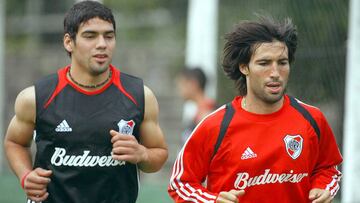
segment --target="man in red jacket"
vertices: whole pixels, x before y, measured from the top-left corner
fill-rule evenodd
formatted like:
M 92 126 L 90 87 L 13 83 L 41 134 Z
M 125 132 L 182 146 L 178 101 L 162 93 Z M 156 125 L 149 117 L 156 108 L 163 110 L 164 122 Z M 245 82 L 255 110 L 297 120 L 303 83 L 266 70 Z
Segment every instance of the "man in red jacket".
M 269 18 L 261 18 L 259 22 L 243 22 L 227 35 L 224 49 L 223 68 L 225 72 L 235 82 L 240 94 L 229 104 L 220 108 L 205 118 L 195 129 L 179 154 L 174 166 L 169 186 L 169 193 L 176 202 L 215 202 L 219 203 L 252 202 L 331 202 L 339 188 L 339 182 L 341 174 L 336 167 L 343 161 L 332 131 L 324 116 L 318 108 L 303 103 L 285 93 L 290 71 L 290 64 L 293 60 L 297 45 L 297 31 L 289 18 L 282 23 L 276 22 Z

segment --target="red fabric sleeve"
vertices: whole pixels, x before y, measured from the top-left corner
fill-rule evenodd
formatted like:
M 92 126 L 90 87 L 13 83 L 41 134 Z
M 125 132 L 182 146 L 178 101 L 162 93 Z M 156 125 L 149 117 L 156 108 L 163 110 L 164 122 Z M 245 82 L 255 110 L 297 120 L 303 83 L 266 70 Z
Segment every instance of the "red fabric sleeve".
M 211 130 L 210 124 L 211 126 L 212 121 L 205 119 L 194 130 L 192 134 L 180 152 L 174 165 L 173 170 L 168 189 L 170 195 L 174 201 L 179 203 L 186 202 L 215 202 L 218 194 L 208 191 L 202 184 L 205 180 L 208 172 L 214 148 L 217 130 Z
M 317 122 L 319 123 L 320 131 L 319 154 L 317 161 L 310 180 L 312 188 L 316 188 L 323 189 L 330 191 L 332 196 L 335 196 L 340 187 L 339 183 L 341 176 L 341 172 L 337 170 L 337 166 L 342 162 L 342 157 L 340 153 L 333 133 L 330 127 L 323 114 L 321 114 L 320 118 Z

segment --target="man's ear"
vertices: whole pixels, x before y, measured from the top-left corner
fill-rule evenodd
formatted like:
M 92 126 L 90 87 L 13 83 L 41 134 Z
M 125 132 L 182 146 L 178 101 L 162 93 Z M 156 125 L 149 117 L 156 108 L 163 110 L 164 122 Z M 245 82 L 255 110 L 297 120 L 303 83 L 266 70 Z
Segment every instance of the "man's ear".
M 67 32 L 64 36 L 63 41 L 64 48 L 69 52 L 71 53 L 73 51 L 74 43 L 74 42 L 68 33 Z
M 249 68 L 247 64 L 240 64 L 239 67 L 240 72 L 246 76 L 249 74 Z

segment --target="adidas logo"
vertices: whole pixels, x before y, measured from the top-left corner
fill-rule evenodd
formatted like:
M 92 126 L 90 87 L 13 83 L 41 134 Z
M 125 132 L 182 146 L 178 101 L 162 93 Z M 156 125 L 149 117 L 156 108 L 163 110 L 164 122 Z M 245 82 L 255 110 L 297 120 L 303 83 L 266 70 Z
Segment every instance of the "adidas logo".
M 256 158 L 257 156 L 258 155 L 254 153 L 250 148 L 251 147 L 247 147 L 247 148 L 243 153 L 241 157 L 242 160 L 253 158 Z
M 64 120 L 56 127 L 55 131 L 58 132 L 72 132 L 72 129 L 69 125 L 66 120 Z

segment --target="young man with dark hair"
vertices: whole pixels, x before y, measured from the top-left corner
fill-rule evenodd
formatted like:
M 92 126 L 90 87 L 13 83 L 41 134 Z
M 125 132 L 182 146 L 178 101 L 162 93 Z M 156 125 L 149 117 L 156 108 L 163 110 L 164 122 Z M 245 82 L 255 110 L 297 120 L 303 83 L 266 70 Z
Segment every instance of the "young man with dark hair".
M 196 111 L 194 116 L 190 122 L 186 123 L 186 127 L 182 134 L 181 139 L 183 145 L 197 124 L 207 115 L 212 112 L 215 108 L 215 102 L 210 98 L 206 96 L 205 91 L 207 80 L 206 76 L 203 70 L 197 67 L 194 68 L 185 68 L 178 74 L 177 79 L 177 86 L 180 94 L 182 98 L 186 101 L 193 101 L 196 107 Z
M 111 64 L 115 43 L 115 21 L 111 10 L 98 2 L 90 1 L 84 1 L 74 5 L 65 16 L 63 44 L 71 59 L 71 64 L 61 69 L 56 73 L 36 82 L 34 86 L 29 87 L 20 92 L 15 103 L 15 115 L 9 125 L 4 143 L 7 157 L 14 172 L 19 178 L 22 186 L 28 198 L 28 202 L 41 202 L 45 203 L 60 202 L 71 202 L 75 203 L 92 202 L 107 202 L 111 203 L 136 202 L 139 184 L 138 169 L 147 172 L 154 172 L 159 170 L 167 158 L 168 153 L 163 134 L 158 122 L 158 103 L 152 91 L 144 85 L 141 79 L 121 72 Z M 36 133 L 35 141 L 37 149 L 33 167 L 29 148 L 31 144 L 34 129 Z
M 233 32 L 226 35 L 226 43 L 224 49 L 223 68 L 225 72 L 236 84 L 240 94 L 233 101 L 217 110 L 205 118 L 195 129 L 180 153 L 175 163 L 169 186 L 169 193 L 176 202 L 215 202 L 219 203 L 252 202 L 312 202 L 317 203 L 330 202 L 338 190 L 341 174 L 336 168 L 342 161 L 333 133 L 324 116 L 318 108 L 303 103 L 285 93 L 290 71 L 290 63 L 293 62 L 297 44 L 297 33 L 295 27 L 288 18 L 282 23 L 276 22 L 269 18 L 261 18 L 259 22 L 244 22 L 236 26 Z
M 195 81 L 199 89 L 204 92 L 206 87 L 207 81 L 206 75 L 202 69 L 198 67 L 193 67 L 195 68 L 185 68 L 180 72 L 179 77 L 180 78 L 189 79 L 187 80 Z

